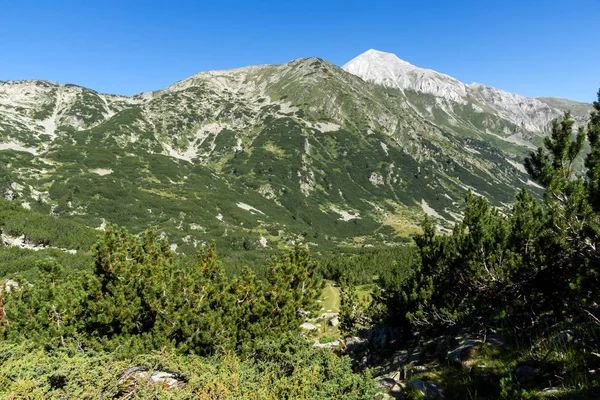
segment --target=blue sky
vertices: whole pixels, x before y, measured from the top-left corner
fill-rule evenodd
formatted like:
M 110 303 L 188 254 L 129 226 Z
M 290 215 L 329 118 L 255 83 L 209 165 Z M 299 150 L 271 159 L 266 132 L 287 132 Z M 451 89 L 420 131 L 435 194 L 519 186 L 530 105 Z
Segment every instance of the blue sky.
M 65 83 L 74 83 L 104 92 L 128 95 L 161 88 L 203 70 L 235 68 L 246 65 L 284 62 L 301 57 L 318 56 L 340 66 L 370 48 L 391 52 L 413 64 L 443 72 L 467 83 L 478 82 L 527 96 L 554 96 L 583 101 L 593 101 L 600 84 L 600 45 L 597 28 L 600 17 L 600 0 L 585 0 L 407 1 L 306 0 L 302 1 L 154 1 L 120 0 L 84 1 L 60 0 L 50 1 L 0 0 L 0 80 L 23 79 L 44 79 Z

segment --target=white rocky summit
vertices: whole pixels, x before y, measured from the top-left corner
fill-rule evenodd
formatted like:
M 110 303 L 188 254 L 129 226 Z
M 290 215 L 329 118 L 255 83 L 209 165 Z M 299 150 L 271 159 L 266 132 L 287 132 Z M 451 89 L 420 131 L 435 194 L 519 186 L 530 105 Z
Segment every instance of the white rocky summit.
M 399 58 L 394 54 L 370 49 L 345 64 L 342 68 L 348 72 L 358 76 L 365 80 L 382 85 L 402 90 L 409 89 L 419 92 L 428 93 L 458 102 L 463 102 L 466 95 L 466 88 L 464 84 L 451 77 L 432 70 L 417 67 Z
M 440 108 L 452 115 L 454 105 L 465 105 L 470 104 L 475 112 L 494 114 L 526 130 L 537 134 L 544 133 L 551 120 L 562 115 L 562 111 L 534 98 L 528 98 L 477 83 L 467 85 L 452 77 L 432 70 L 417 67 L 399 58 L 394 54 L 371 49 L 349 61 L 341 68 L 367 81 L 403 91 L 408 90 L 434 95 L 437 99 L 435 106 Z

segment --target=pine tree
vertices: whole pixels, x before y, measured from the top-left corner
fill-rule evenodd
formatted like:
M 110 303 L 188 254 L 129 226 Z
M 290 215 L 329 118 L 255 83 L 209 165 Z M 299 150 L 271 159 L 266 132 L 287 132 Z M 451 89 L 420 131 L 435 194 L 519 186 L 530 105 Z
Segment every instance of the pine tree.
M 200 250 L 193 266 L 185 267 L 172 265 L 166 269 L 164 278 L 159 287 L 162 294 L 152 305 L 156 311 L 156 322 L 153 332 L 154 336 L 165 336 L 167 340 L 174 343 L 180 351 L 198 354 L 209 354 L 219 350 L 234 349 L 237 344 L 235 340 L 236 324 L 235 318 L 232 314 L 235 297 L 231 291 L 231 284 L 225 276 L 222 266 L 217 259 L 215 245 L 211 244 L 208 248 Z
M 572 120 L 569 112 L 565 112 L 562 121 L 553 120 L 551 136 L 544 138 L 544 146 L 547 152 L 540 148 L 535 152 L 531 152 L 529 157 L 525 159 L 525 168 L 532 178 L 541 185 L 549 190 L 550 194 L 554 196 L 560 196 L 560 192 L 567 186 L 574 173 L 573 164 L 582 151 L 585 139 L 585 133 L 583 127 L 579 127 L 578 131 L 574 140 L 572 140 L 574 119 Z
M 544 265 L 546 252 L 542 250 L 548 242 L 546 239 L 548 235 L 547 228 L 548 224 L 547 217 L 539 201 L 535 199 L 532 195 L 526 188 L 522 188 L 518 193 L 511 211 L 510 217 L 510 235 L 508 241 L 509 245 L 520 255 L 523 264 L 530 265 L 534 267 Z
M 345 337 L 354 336 L 357 332 L 359 328 L 361 319 L 363 317 L 364 311 L 358 297 L 355 286 L 352 280 L 347 277 L 340 282 L 340 308 L 339 315 L 340 319 L 339 330 Z
M 563 121 L 553 120 L 551 136 L 545 139 L 544 146 L 531 154 L 525 161 L 525 165 L 532 178 L 545 188 L 543 200 L 538 202 L 525 188 L 519 192 L 508 218 L 491 206 L 487 200 L 469 193 L 467 197 L 464 218 L 456 224 L 451 235 L 438 235 L 432 221 L 426 220 L 423 225 L 423 233 L 414 237 L 422 262 L 415 266 L 413 275 L 402 280 L 380 279 L 381 288 L 374 298 L 386 305 L 389 315 L 396 315 L 400 326 L 405 321 L 417 327 L 446 326 L 461 323 L 473 323 L 481 315 L 490 315 L 500 309 L 507 311 L 519 309 L 521 315 L 531 314 L 530 322 L 542 310 L 551 311 L 556 318 L 592 301 L 598 293 L 598 272 L 600 244 L 599 213 L 594 202 L 599 200 L 600 175 L 600 97 L 587 129 L 592 150 L 586 158 L 587 176 L 575 173 L 574 166 L 580 159 L 585 137 L 583 128 L 573 131 L 574 122 L 567 112 Z
M 588 137 L 592 150 L 585 159 L 586 175 L 576 175 L 572 169 L 573 164 L 582 151 L 585 136 L 582 126 L 572 141 L 572 126 L 574 122 L 566 112 L 563 122 L 554 121 L 552 136 L 545 141 L 546 153 L 541 148 L 526 159 L 525 166 L 532 177 L 546 189 L 544 195 L 544 207 L 547 213 L 543 249 L 545 255 L 543 271 L 539 276 L 537 288 L 545 287 L 541 298 L 553 304 L 555 314 L 572 312 L 581 305 L 589 301 L 589 294 L 597 289 L 598 267 L 600 260 L 600 239 L 598 225 L 599 213 L 593 209 L 598 197 L 599 146 L 598 133 L 598 115 L 594 112 L 588 125 Z
M 155 232 L 148 230 L 143 233 L 142 238 L 131 235 L 124 229 L 108 225 L 103 235 L 93 248 L 94 272 L 97 282 L 95 289 L 90 292 L 90 300 L 86 321 L 90 330 L 102 336 L 111 336 L 123 334 L 138 334 L 152 331 L 156 317 L 156 312 L 153 305 L 162 294 L 161 287 L 164 281 L 165 271 L 170 267 L 173 255 L 166 240 L 158 242 Z
M 19 287 L 3 292 L 5 300 L 5 319 L 3 327 L 3 335 L 14 340 L 21 336 L 30 338 L 41 344 L 51 347 L 63 346 L 67 342 L 81 339 L 80 334 L 83 330 L 87 288 L 83 284 L 88 276 L 84 272 L 83 279 L 69 279 L 57 263 L 51 261 L 39 264 L 40 278 L 33 287 L 25 282 L 20 282 Z
M 600 89 L 598 92 L 598 101 L 594 102 L 594 110 L 591 114 L 589 123 L 587 135 L 591 150 L 588 154 L 585 161 L 585 165 L 587 169 L 587 176 L 590 188 L 590 202 L 596 212 L 600 212 Z
M 266 319 L 267 323 L 266 330 L 272 330 L 278 335 L 288 330 L 298 330 L 299 326 L 310 313 L 319 310 L 317 301 L 324 287 L 324 281 L 316 274 L 317 264 L 313 262 L 306 248 L 298 246 L 277 261 L 273 260 L 267 267 L 267 281 L 264 288 L 264 300 L 267 306 Z

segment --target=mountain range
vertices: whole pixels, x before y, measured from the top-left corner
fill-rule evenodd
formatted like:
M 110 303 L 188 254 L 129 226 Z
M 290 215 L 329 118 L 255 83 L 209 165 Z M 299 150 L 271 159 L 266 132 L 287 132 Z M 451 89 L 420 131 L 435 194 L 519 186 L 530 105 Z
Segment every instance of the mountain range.
M 467 85 L 447 75 L 414 66 L 389 53 L 369 49 L 340 68 L 318 57 L 299 59 L 280 65 L 259 65 L 224 71 L 201 72 L 161 90 L 130 96 L 107 95 L 80 86 L 36 80 L 0 82 L 0 194 L 24 207 L 98 227 L 109 221 L 139 232 L 149 224 L 157 226 L 184 254 L 211 240 L 233 249 L 277 248 L 301 241 L 319 248 L 399 243 L 418 230 L 418 223 L 427 213 L 437 219 L 440 229 L 448 229 L 459 216 L 467 190 L 487 197 L 497 206 L 507 206 L 523 184 L 537 190 L 524 171 L 521 160 L 549 134 L 551 121 L 570 110 L 579 123 L 584 123 L 592 105 L 558 98 L 527 98 L 480 84 Z

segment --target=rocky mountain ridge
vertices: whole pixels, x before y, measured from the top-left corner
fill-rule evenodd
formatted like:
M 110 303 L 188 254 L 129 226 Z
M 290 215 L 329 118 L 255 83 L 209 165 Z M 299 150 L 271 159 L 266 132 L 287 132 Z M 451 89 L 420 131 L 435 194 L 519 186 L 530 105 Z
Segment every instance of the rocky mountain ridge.
M 547 134 L 550 120 L 561 117 L 567 103 L 560 103 L 548 98 L 535 99 L 521 96 L 478 83 L 465 84 L 456 79 L 432 70 L 417 67 L 399 58 L 395 55 L 371 49 L 353 59 L 341 68 L 368 81 L 388 87 L 396 88 L 403 91 L 407 90 L 432 95 L 436 98 L 436 106 L 451 114 L 455 113 L 456 105 L 470 105 L 475 113 L 483 113 L 488 112 L 505 120 L 526 131 L 539 135 Z M 575 117 L 583 121 L 587 118 L 591 108 L 591 104 L 580 103 L 569 101 L 571 105 L 576 103 L 579 107 L 571 107 Z
M 225 71 L 202 72 L 160 90 L 129 97 L 102 94 L 74 85 L 60 85 L 44 81 L 0 82 L 0 189 L 5 195 L 37 211 L 77 220 L 95 228 L 106 220 L 141 231 L 148 223 L 158 225 L 182 251 L 189 251 L 208 240 L 219 240 L 235 248 L 275 247 L 298 240 L 325 247 L 332 243 L 354 246 L 396 242 L 417 229 L 416 223 L 427 213 L 439 219 L 441 227 L 449 227 L 459 216 L 466 190 L 490 197 L 497 205 L 507 204 L 519 186 L 529 183 L 520 159 L 541 137 L 547 126 L 535 124 L 561 112 L 537 100 L 526 100 L 492 88 L 468 87 L 445 75 L 420 69 L 387 54 L 369 52 L 341 68 L 315 57 L 277 65 L 260 65 Z M 511 115 L 513 107 L 523 111 L 517 116 Z

